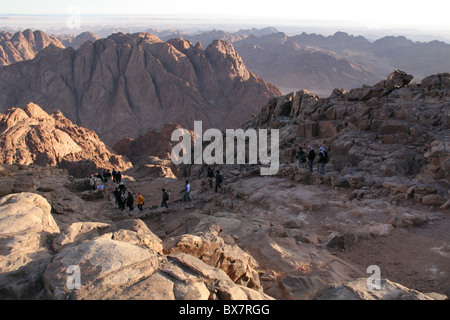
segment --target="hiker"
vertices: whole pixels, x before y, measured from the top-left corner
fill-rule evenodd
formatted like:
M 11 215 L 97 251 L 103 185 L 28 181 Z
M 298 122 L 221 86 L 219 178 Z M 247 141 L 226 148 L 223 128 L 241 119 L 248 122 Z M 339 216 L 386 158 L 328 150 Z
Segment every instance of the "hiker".
M 162 187 L 162 192 L 163 192 L 162 196 L 162 200 L 161 207 L 164 207 L 164 205 L 167 209 L 168 207 L 167 201 L 169 201 L 169 196 L 165 189 L 163 188 Z
M 123 194 L 125 194 L 126 188 L 123 182 L 120 182 L 119 187 L 120 192 Z
M 107 169 L 106 175 L 107 181 L 107 182 L 111 181 L 111 177 L 112 175 L 110 169 Z
M 214 169 L 210 167 L 208 167 L 207 174 L 207 178 L 208 176 L 210 188 L 214 187 L 212 185 L 214 177 Z
M 137 202 L 137 206 L 138 208 L 142 213 L 143 209 L 144 201 L 144 197 L 140 194 L 142 193 L 138 193 L 138 196 L 136 200 Z
M 218 191 L 218 188 L 221 188 L 223 179 L 222 178 L 222 177 L 219 171 L 216 172 L 216 175 L 215 179 L 216 177 L 215 193 L 219 192 Z
M 186 180 L 185 183 L 185 188 L 184 192 L 185 192 L 183 196 L 183 202 L 187 201 L 191 201 L 190 195 L 191 187 L 191 186 L 188 180 Z
M 103 179 L 103 182 L 106 183 L 108 182 L 107 171 L 106 169 L 103 169 L 102 175 Z
M 306 154 L 303 150 L 302 147 L 299 147 L 299 149 L 296 155 L 297 161 L 297 169 L 303 168 L 305 167 L 306 159 Z
M 114 183 L 116 183 L 116 175 L 117 173 L 115 169 L 113 167 L 112 174 L 112 178 Z
M 319 168 L 319 173 L 321 174 L 325 174 L 325 165 L 328 161 L 328 155 L 324 148 L 325 147 L 320 147 L 319 158 L 318 162 Z
M 132 192 L 128 192 L 128 196 L 127 199 L 126 204 L 131 212 L 132 211 L 134 210 L 134 205 L 133 207 L 134 201 L 134 199 L 132 194 L 130 193 Z
M 119 197 L 119 207 L 121 210 L 122 212 L 125 208 L 125 207 L 127 199 L 125 195 L 121 193 Z
M 120 206 L 119 204 L 121 192 L 120 191 L 117 186 L 114 191 L 113 192 L 113 193 L 115 197 L 115 204 L 118 204 L 120 208 Z
M 121 178 L 121 173 L 119 170 L 116 174 L 116 183 L 119 184 L 120 184 L 122 177 Z
M 96 190 L 95 179 L 93 174 L 91 174 L 90 177 L 90 185 L 91 189 L 95 191 Z
M 307 164 L 308 168 L 312 173 L 313 171 L 313 163 L 316 156 L 315 150 L 314 150 L 312 146 L 308 146 L 309 152 L 308 150 L 307 160 Z

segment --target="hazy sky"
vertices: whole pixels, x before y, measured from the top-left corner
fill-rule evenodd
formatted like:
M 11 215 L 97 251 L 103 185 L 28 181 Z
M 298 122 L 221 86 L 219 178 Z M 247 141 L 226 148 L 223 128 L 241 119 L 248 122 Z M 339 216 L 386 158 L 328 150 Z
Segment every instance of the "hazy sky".
M 51 14 L 66 15 L 78 9 L 82 15 L 102 14 L 107 15 L 142 15 L 191 18 L 275 20 L 283 20 L 287 22 L 306 20 L 314 20 L 327 22 L 340 21 L 358 23 L 366 27 L 378 28 L 387 27 L 396 27 L 445 30 L 450 31 L 450 0 L 406 0 L 381 0 L 371 1 L 349 0 L 317 0 L 313 1 L 293 0 L 226 0 L 222 1 L 210 0 L 70 0 L 22 0 L 6 1 L 2 0 L 0 15 L 11 14 Z
M 219 29 L 233 32 L 239 29 L 274 27 L 291 35 L 303 32 L 313 32 L 328 35 L 340 30 L 355 35 L 362 35 L 373 41 L 386 35 L 404 35 L 416 41 L 430 41 L 436 39 L 450 43 L 450 0 L 378 0 L 374 1 L 344 0 L 227 0 L 220 1 L 212 0 L 71 0 L 0 0 L 0 28 L 8 28 L 12 30 L 22 30 L 28 28 L 54 32 L 69 30 L 70 34 L 90 30 L 94 26 L 129 26 L 162 29 L 175 28 L 190 32 L 201 30 Z

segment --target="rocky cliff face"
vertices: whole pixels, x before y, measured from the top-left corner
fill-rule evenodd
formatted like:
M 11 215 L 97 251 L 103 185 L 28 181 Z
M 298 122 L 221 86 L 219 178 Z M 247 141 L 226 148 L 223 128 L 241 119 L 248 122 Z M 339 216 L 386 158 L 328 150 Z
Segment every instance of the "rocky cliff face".
M 206 50 L 181 39 L 165 42 L 149 33 L 131 34 L 118 34 L 93 42 L 87 42 L 77 51 L 71 48 L 63 50 L 53 46 L 41 51 L 34 60 L 0 69 L 0 112 L 12 107 L 25 105 L 32 100 L 49 112 L 59 110 L 74 123 L 97 132 L 101 139 L 111 145 L 125 137 L 135 138 L 153 129 L 159 130 L 167 122 L 175 122 L 187 129 L 192 129 L 194 120 L 203 120 L 203 127 L 234 128 L 250 117 L 269 97 L 280 94 L 278 89 L 259 78 L 247 69 L 231 44 L 220 41 L 213 42 Z
M 117 142 L 112 148 L 119 154 L 125 155 L 131 162 L 135 164 L 151 156 L 157 157 L 163 159 L 170 159 L 173 146 L 179 142 L 171 142 L 171 136 L 173 132 L 178 129 L 183 129 L 180 125 L 172 123 L 167 123 L 159 132 L 152 130 L 148 132 L 144 135 L 140 136 L 135 139 L 129 138 L 125 138 Z
M 32 30 L 28 29 L 22 32 L 20 31 L 14 34 L 7 32 L 0 31 L 0 66 L 10 65 L 20 61 L 33 59 L 39 51 L 43 50 L 46 47 L 51 44 L 64 49 L 64 46 L 56 37 L 50 36 L 39 30 L 33 32 Z
M 327 178 L 332 185 L 355 188 L 359 196 L 370 193 L 370 188 L 378 188 L 382 186 L 400 198 L 410 198 L 416 201 L 437 206 L 443 205 L 449 199 L 450 147 L 449 143 L 450 115 L 450 77 L 448 73 L 433 75 L 425 78 L 419 83 L 412 83 L 413 76 L 397 70 L 385 80 L 374 85 L 350 90 L 335 89 L 330 97 L 321 99 L 308 91 L 301 91 L 270 100 L 258 116 L 248 123 L 245 127 L 268 128 L 280 128 L 281 163 L 295 162 L 295 155 L 299 147 L 315 146 L 316 152 L 321 145 L 331 154 L 331 161 L 327 166 L 330 173 Z M 281 169 L 280 174 L 293 174 Z
M 0 114 L 0 144 L 1 148 L 0 163 L 7 164 L 21 164 L 25 165 L 34 164 L 42 166 L 56 166 L 67 169 L 73 176 L 84 177 L 98 168 L 125 170 L 133 166 L 125 157 L 117 155 L 100 140 L 95 132 L 75 125 L 69 120 L 63 116 L 61 112 L 56 112 L 50 115 L 43 111 L 37 104 L 29 103 L 25 109 L 13 108 L 4 114 Z

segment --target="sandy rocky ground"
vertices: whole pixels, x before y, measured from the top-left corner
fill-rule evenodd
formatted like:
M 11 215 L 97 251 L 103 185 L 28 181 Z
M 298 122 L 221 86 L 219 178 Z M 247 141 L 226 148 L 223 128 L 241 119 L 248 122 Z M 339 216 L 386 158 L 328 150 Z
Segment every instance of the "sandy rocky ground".
M 184 180 L 158 179 L 128 182 L 133 193 L 142 192 L 148 200 L 143 213 L 124 211 L 128 216 L 141 218 L 157 236 L 163 240 L 176 235 L 194 232 L 198 226 L 209 222 L 218 224 L 222 229 L 222 237 L 242 248 L 257 260 L 264 291 L 277 299 L 311 299 L 324 282 L 338 282 L 354 278 L 371 276 L 366 271 L 370 265 L 380 266 L 381 277 L 422 292 L 435 292 L 448 295 L 450 288 L 450 227 L 449 210 L 416 205 L 409 203 L 391 204 L 388 199 L 376 199 L 350 200 L 350 191 L 340 188 L 334 188 L 324 185 L 305 185 L 277 177 L 244 176 L 236 169 L 228 173 L 223 186 L 217 194 L 209 187 L 207 179 L 193 179 L 192 184 L 191 202 L 182 203 Z M 159 209 L 162 186 L 170 192 L 169 209 Z
M 371 274 L 366 272 L 369 265 L 379 265 L 384 283 L 397 293 L 391 298 L 399 299 L 399 284 L 404 299 L 431 298 L 445 299 L 450 287 L 450 260 L 449 210 L 389 201 L 384 197 L 352 198 L 350 189 L 332 187 L 326 184 L 308 185 L 281 177 L 261 177 L 253 170 L 229 170 L 224 173 L 224 184 L 217 194 L 210 188 L 206 178 L 192 178 L 191 202 L 182 202 L 184 179 L 142 178 L 138 180 L 126 176 L 124 180 L 128 191 L 142 193 L 146 200 L 144 212 L 117 209 L 112 193 L 116 184 L 108 182 L 104 195 L 86 190 L 88 179 L 75 179 L 62 170 L 32 166 L 2 166 L 0 192 L 2 196 L 12 193 L 33 192 L 43 196 L 51 206 L 51 213 L 60 231 L 66 230 L 75 223 L 101 223 L 113 224 L 137 219 L 145 222 L 152 233 L 161 239 L 164 250 L 171 250 L 178 241 L 177 248 L 192 254 L 205 247 L 211 234 L 204 230 L 215 230 L 228 248 L 226 271 L 231 274 L 237 270 L 236 265 L 245 260 L 246 275 L 237 279 L 240 283 L 264 292 L 265 296 L 259 295 L 256 299 L 271 297 L 277 299 L 347 299 L 347 288 L 351 287 L 355 296 L 365 299 L 381 298 L 389 299 L 389 294 L 368 293 L 360 288 Z M 141 280 L 139 288 L 116 291 L 112 298 L 148 298 L 154 296 L 135 294 L 148 289 Z M 44 274 L 50 273 L 63 254 L 72 254 L 81 249 L 80 245 L 72 252 L 62 249 L 53 259 L 46 257 L 45 263 L 53 262 Z M 170 196 L 169 209 L 160 208 L 162 187 L 167 189 Z M 101 298 L 109 291 L 94 291 L 88 297 Z M 198 257 L 204 260 L 213 249 L 207 248 Z M 217 292 L 233 291 L 222 283 Z M 174 263 L 163 265 L 174 272 Z M 7 283 L 3 289 L 12 285 L 2 278 L 2 284 Z M 331 286 L 335 285 L 334 291 L 324 291 Z M 54 235 L 46 239 L 54 244 Z M 10 238 L 1 236 L 2 244 Z M 55 280 L 48 275 L 50 284 Z M 11 286 L 23 287 L 20 283 Z M 82 229 L 77 237 L 82 237 Z
M 349 201 L 350 192 L 343 190 L 334 190 L 327 186 L 308 186 L 278 178 L 242 177 L 237 175 L 229 177 L 217 195 L 208 187 L 206 179 L 194 182 L 193 204 L 171 203 L 174 212 L 158 216 L 150 215 L 144 220 L 155 233 L 163 239 L 172 233 L 173 221 L 186 221 L 205 220 L 202 214 L 219 223 L 240 247 L 249 252 L 259 263 L 265 292 L 279 299 L 292 298 L 311 299 L 319 286 L 313 282 L 320 279 L 339 281 L 354 277 L 367 277 L 372 274 L 365 272 L 370 265 L 380 266 L 381 277 L 422 292 L 437 292 L 441 294 L 450 294 L 450 233 L 450 211 L 415 205 L 394 205 L 383 199 L 357 200 Z M 313 283 L 303 283 L 305 274 Z M 287 289 L 292 282 L 300 288 Z M 182 228 L 189 233 L 189 226 Z

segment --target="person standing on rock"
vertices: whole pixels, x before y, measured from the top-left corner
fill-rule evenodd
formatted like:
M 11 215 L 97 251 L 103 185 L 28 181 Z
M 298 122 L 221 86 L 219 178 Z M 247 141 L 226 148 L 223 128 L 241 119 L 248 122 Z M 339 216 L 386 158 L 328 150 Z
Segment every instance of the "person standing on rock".
M 325 174 L 325 165 L 328 161 L 328 155 L 324 148 L 325 147 L 320 147 L 319 158 L 318 162 L 319 168 L 319 173 L 321 174 Z
M 121 193 L 119 197 L 119 207 L 121 210 L 122 212 L 125 208 L 125 207 L 127 199 L 125 195 Z
M 112 178 L 114 183 L 116 183 L 116 177 L 117 173 L 115 169 L 113 167 L 112 174 Z
M 207 176 L 209 180 L 209 181 L 210 188 L 214 187 L 212 185 L 214 177 L 214 169 L 210 167 L 208 167 Z
M 138 209 L 142 212 L 143 210 L 143 206 L 145 202 L 144 203 L 144 198 L 141 193 L 138 193 L 138 196 L 136 200 L 137 201 L 137 205 Z
M 134 209 L 134 199 L 132 194 L 130 193 L 132 192 L 128 192 L 127 202 L 126 203 L 130 211 L 133 211 Z
M 311 145 L 309 145 L 308 148 L 309 149 L 307 157 L 307 164 L 308 168 L 312 173 L 313 171 L 313 166 L 314 160 L 316 156 L 316 155 L 315 151 Z
M 119 187 L 120 192 L 123 194 L 125 194 L 126 188 L 123 182 L 120 182 Z
M 162 196 L 162 200 L 161 207 L 165 207 L 168 208 L 167 200 L 168 202 L 169 200 L 169 196 L 165 189 L 163 188 L 162 187 L 162 192 L 163 192 Z
M 115 197 L 115 204 L 118 204 L 120 209 L 120 199 L 121 193 L 119 189 L 118 188 L 117 186 L 114 191 L 113 192 L 113 193 Z
M 215 188 L 215 193 L 219 192 L 218 191 L 218 188 L 221 188 L 222 186 L 223 179 L 222 176 L 218 170 L 216 173 L 216 178 L 215 176 L 216 181 Z
M 94 191 L 96 190 L 95 179 L 93 174 L 91 174 L 90 177 L 90 184 L 91 190 L 95 190 Z
M 191 187 L 191 186 L 188 180 L 186 180 L 185 183 L 185 190 L 184 190 L 185 192 L 183 196 L 183 202 L 187 201 L 191 201 L 190 195 Z
M 299 147 L 299 149 L 296 155 L 297 161 L 297 169 L 304 168 L 306 163 L 306 154 L 303 150 L 302 147 Z

